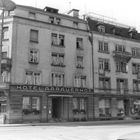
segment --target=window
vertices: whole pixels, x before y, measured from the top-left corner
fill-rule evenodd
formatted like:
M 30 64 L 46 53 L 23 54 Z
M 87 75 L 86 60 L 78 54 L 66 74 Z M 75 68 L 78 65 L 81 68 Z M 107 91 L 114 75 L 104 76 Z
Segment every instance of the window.
M 140 64 L 138 63 L 133 63 L 132 66 L 132 74 L 138 74 L 140 71 Z
M 61 21 L 61 19 L 60 18 L 50 17 L 49 18 L 49 22 L 53 24 L 58 24 L 59 25 Z
M 64 35 L 58 34 L 60 35 L 53 33 L 52 34 L 52 45 L 59 46 L 64 46 Z
M 75 76 L 74 79 L 74 86 L 77 87 L 86 87 L 86 76 Z
M 73 98 L 73 112 L 74 114 L 81 113 L 86 113 L 87 109 L 87 102 L 86 98 Z
M 100 41 L 98 42 L 99 46 L 99 52 L 102 52 L 109 53 L 108 43 L 106 42 Z
M 59 25 L 61 21 L 61 19 L 60 18 L 56 18 L 56 24 L 58 24 Z
M 40 50 L 31 48 L 29 51 L 29 63 L 38 64 L 39 62 L 39 51 Z
M 64 54 L 62 54 L 52 53 L 52 65 L 55 66 L 59 66 L 64 67 L 65 66 L 64 63 Z
M 54 22 L 54 17 L 49 17 L 49 22 L 53 24 Z
M 34 12 L 29 12 L 29 18 L 35 19 L 36 17 L 36 13 Z
M 5 40 L 9 39 L 9 31 L 8 27 L 3 27 L 3 40 Z
M 79 49 L 83 49 L 83 39 L 81 38 L 77 38 L 76 41 L 76 48 Z
M 78 28 L 78 22 L 73 21 L 75 22 L 73 22 L 73 27 L 76 28 Z
M 140 49 L 138 48 L 132 48 L 131 52 L 132 50 L 132 57 L 135 57 L 140 58 Z
M 26 73 L 26 77 L 25 84 L 36 85 L 40 85 L 41 83 L 41 73 L 40 72 L 28 71 Z
M 128 69 L 127 64 L 126 62 L 118 61 L 116 63 L 116 72 L 118 72 L 127 73 Z
M 111 117 L 111 100 L 109 99 L 100 99 L 99 102 L 99 116 L 102 117 Z
M 99 77 L 99 88 L 102 89 L 110 89 L 111 87 L 111 85 L 110 78 L 104 77 Z
M 102 70 L 105 71 L 110 71 L 110 66 L 109 59 L 107 59 L 99 58 L 99 73 L 101 69 Z
M 59 35 L 59 46 L 64 46 L 64 35 Z
M 23 97 L 22 109 L 23 115 L 39 115 L 41 113 L 40 104 L 40 97 L 30 97 L 26 96 L 28 97 Z
M 52 73 L 52 86 L 64 86 L 64 74 L 58 73 Z
M 30 32 L 30 40 L 31 42 L 35 42 L 38 43 L 38 30 L 35 30 L 31 29 Z
M 101 25 L 97 25 L 99 26 L 97 27 L 99 32 L 104 33 L 105 33 L 105 26 Z
M 83 68 L 83 56 L 77 56 L 77 66 L 75 67 L 79 68 Z
M 2 52 L 2 58 L 7 58 L 7 52 Z
M 135 80 L 134 78 L 133 83 L 133 90 L 136 91 L 140 91 L 140 80 Z
M 128 88 L 128 80 L 126 79 L 117 79 L 117 89 L 120 93 L 121 94 L 125 93 L 123 92 L 126 91 Z
M 115 47 L 115 51 L 120 52 L 125 52 L 126 51 L 126 47 L 123 45 L 116 44 Z
M 117 107 L 118 111 L 117 116 L 124 116 L 124 101 L 122 100 L 118 100 L 117 103 Z
M 5 70 L 6 71 L 2 71 L 2 76 L 1 74 L 2 78 L 2 82 L 6 83 L 4 82 L 10 82 L 10 72 L 9 72 Z

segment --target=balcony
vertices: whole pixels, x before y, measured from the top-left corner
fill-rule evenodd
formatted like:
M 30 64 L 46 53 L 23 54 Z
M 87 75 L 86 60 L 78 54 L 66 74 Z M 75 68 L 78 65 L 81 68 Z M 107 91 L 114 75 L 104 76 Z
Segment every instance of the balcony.
M 12 64 L 11 63 L 11 59 L 9 58 L 2 58 L 1 65 L 2 71 L 10 71 Z
M 132 58 L 132 54 L 129 52 L 123 51 L 125 52 L 121 51 L 113 51 L 113 56 L 116 60 L 120 60 L 121 59 L 127 62 Z

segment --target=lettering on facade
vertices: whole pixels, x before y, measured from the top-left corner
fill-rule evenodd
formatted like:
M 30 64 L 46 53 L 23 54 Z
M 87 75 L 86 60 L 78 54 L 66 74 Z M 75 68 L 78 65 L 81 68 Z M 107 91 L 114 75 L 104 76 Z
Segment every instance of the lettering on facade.
M 84 88 L 67 87 L 59 87 L 45 86 L 30 85 L 10 85 L 10 87 L 12 90 L 27 91 L 31 91 L 46 92 L 60 92 L 65 93 L 63 92 L 70 93 L 76 92 L 79 93 L 88 93 L 92 92 L 92 89 Z

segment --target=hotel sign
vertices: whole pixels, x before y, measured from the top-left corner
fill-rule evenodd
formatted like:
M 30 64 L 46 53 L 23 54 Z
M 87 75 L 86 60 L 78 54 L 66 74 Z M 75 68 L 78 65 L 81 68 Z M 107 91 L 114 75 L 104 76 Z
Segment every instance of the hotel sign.
M 36 92 L 53 92 L 68 93 L 76 93 L 74 92 L 79 93 L 88 93 L 93 91 L 92 89 L 84 88 L 69 87 L 60 87 L 48 86 L 44 86 L 30 85 L 10 85 L 10 89 L 12 90 L 21 91 Z

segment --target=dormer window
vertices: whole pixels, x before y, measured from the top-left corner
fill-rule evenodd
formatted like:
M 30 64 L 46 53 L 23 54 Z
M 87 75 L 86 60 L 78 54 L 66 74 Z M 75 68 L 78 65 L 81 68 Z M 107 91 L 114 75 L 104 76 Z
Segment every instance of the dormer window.
M 54 21 L 54 17 L 49 17 L 50 24 L 51 22 L 53 25 Z
M 97 25 L 99 26 L 97 27 L 99 32 L 104 33 L 105 33 L 105 26 L 101 25 Z

